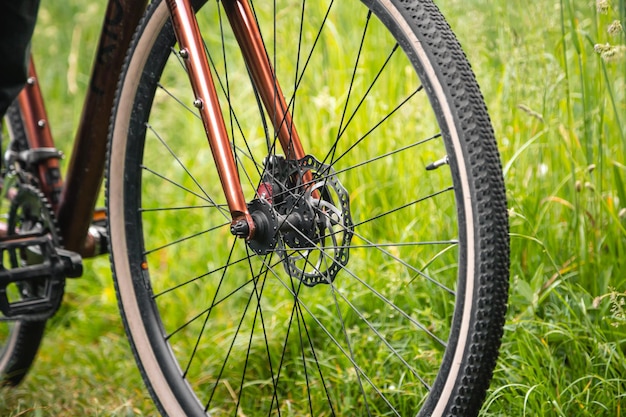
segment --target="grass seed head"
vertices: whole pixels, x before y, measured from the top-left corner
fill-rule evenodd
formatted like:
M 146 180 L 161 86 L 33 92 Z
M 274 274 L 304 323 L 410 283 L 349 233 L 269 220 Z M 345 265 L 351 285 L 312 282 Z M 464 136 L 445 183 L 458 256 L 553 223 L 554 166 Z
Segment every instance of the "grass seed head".
M 615 37 L 620 36 L 623 31 L 623 28 L 621 23 L 619 20 L 615 20 L 608 26 L 607 30 L 609 35 L 613 37 Z
M 598 12 L 604 14 L 608 13 L 609 5 L 609 4 L 608 0 L 596 0 L 596 8 Z
M 608 44 L 596 44 L 594 47 L 594 51 L 601 56 L 601 58 L 607 62 L 613 62 L 618 60 L 622 58 L 626 53 L 626 45 L 612 45 Z

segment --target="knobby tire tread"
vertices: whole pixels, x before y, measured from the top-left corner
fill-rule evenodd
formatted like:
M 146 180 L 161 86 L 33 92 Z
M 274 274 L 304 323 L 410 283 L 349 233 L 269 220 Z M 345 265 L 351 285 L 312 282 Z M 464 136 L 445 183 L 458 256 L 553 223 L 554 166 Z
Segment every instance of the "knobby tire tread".
M 476 310 L 470 330 L 471 339 L 466 347 L 462 369 L 453 396 L 455 405 L 450 409 L 449 416 L 463 416 L 476 415 L 482 406 L 498 355 L 507 306 L 508 282 L 508 262 L 509 256 L 507 207 L 499 155 L 495 142 L 483 139 L 494 136 L 483 98 L 466 57 L 449 26 L 433 3 L 416 0 L 398 0 L 399 9 L 417 25 L 421 41 L 429 46 L 425 49 L 440 71 L 439 75 L 455 110 L 455 114 L 464 136 L 464 160 L 469 163 L 471 192 L 473 197 L 477 222 L 476 236 L 480 236 L 476 252 L 480 258 L 478 263 L 480 267 L 473 305 Z
M 483 403 L 497 357 L 503 330 L 508 290 L 508 259 L 509 255 L 507 205 L 498 151 L 493 136 L 493 131 L 483 99 L 468 62 L 456 39 L 436 6 L 430 2 L 419 0 L 392 0 L 398 9 L 417 29 L 416 33 L 437 72 L 437 76 L 449 101 L 463 141 L 463 158 L 467 164 L 471 195 L 475 198 L 472 203 L 476 218 L 477 254 L 476 265 L 480 266 L 471 306 L 474 310 L 461 370 L 445 416 L 476 416 Z M 150 4 L 139 25 L 124 63 L 122 74 L 126 73 L 135 46 L 158 3 Z M 142 375 L 147 380 L 146 373 L 137 351 L 131 340 L 132 350 Z M 163 406 L 156 397 L 151 383 L 146 383 L 147 387 L 161 412 L 165 414 Z M 128 333 L 130 328 L 120 297 L 118 301 L 124 324 Z M 116 291 L 120 288 L 113 268 Z M 433 400 L 431 395 L 424 409 L 428 409 Z M 117 87 L 117 96 L 123 87 L 121 80 Z M 115 110 L 111 118 L 111 132 L 115 116 Z M 107 189 L 110 175 L 107 171 Z

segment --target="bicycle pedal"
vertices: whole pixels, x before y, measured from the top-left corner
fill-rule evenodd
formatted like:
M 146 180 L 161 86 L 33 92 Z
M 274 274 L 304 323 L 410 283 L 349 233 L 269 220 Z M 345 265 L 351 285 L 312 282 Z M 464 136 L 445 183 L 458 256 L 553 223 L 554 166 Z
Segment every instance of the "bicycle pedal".
M 8 296 L 6 287 L 0 289 L 0 310 L 3 315 L 0 319 L 0 321 L 13 321 L 17 320 L 24 321 L 42 321 L 51 317 L 57 312 L 63 298 L 65 282 L 64 280 L 48 280 L 43 284 L 43 292 L 36 296 L 30 296 L 29 298 L 20 300 L 10 300 Z
M 51 317 L 59 308 L 64 292 L 65 278 L 82 276 L 82 259 L 77 253 L 60 248 L 54 246 L 48 236 L 36 234 L 25 234 L 27 235 L 11 236 L 0 240 L 0 310 L 4 316 L 1 320 L 15 320 L 38 321 Z M 29 259 L 28 265 L 6 268 L 5 263 L 6 259 L 12 259 L 12 264 L 22 261 L 24 257 Z

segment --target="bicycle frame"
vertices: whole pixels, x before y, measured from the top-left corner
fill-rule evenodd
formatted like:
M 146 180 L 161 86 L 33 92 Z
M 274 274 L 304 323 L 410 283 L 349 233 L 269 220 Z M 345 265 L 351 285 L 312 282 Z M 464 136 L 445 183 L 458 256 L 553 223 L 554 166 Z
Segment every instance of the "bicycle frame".
M 92 70 L 90 81 L 65 180 L 63 181 L 58 171 L 58 155 L 51 155 L 47 160 L 40 163 L 40 181 L 42 189 L 54 208 L 65 247 L 86 257 L 97 254 L 95 238 L 87 233 L 93 219 L 95 206 L 102 180 L 105 166 L 108 124 L 116 86 L 125 56 L 133 34 L 147 3 L 145 0 L 131 0 L 117 1 L 109 0 L 107 7 L 102 30 Z M 29 79 L 19 97 L 31 149 L 50 149 L 54 147 L 42 96 L 32 58 L 31 59 Z
M 58 159 L 60 154 L 54 152 L 54 145 L 34 65 L 31 58 L 29 81 L 19 97 L 31 149 L 41 156 L 39 171 L 42 190 L 54 208 L 66 248 L 87 257 L 98 255 L 96 237 L 89 234 L 105 167 L 108 126 L 117 83 L 128 47 L 135 29 L 147 4 L 146 0 L 109 0 L 88 89 L 65 180 L 61 178 Z M 254 234 L 254 223 L 247 208 L 247 203 L 242 192 L 237 169 L 197 21 L 189 0 L 166 0 L 180 49 L 179 53 L 186 65 L 195 97 L 194 103 L 201 116 L 234 224 L 243 222 L 248 229 L 243 237 L 251 238 Z M 248 0 L 224 0 L 222 4 L 242 51 L 253 81 L 276 130 L 279 142 L 288 159 L 302 159 L 305 154 L 282 92 L 275 79 L 274 73 Z

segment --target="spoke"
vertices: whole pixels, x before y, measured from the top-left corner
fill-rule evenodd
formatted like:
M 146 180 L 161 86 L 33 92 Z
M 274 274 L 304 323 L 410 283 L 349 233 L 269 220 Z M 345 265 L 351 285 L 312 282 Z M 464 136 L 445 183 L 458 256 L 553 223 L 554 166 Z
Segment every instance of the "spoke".
M 255 160 L 251 151 L 248 146 L 248 142 L 239 122 L 234 108 L 231 103 L 230 81 L 227 60 L 226 46 L 224 34 L 224 25 L 221 7 L 218 5 L 217 9 L 219 21 L 222 55 L 224 69 L 225 87 L 214 63 L 206 43 L 204 43 L 204 48 L 210 59 L 210 61 L 215 73 L 218 77 L 218 81 L 226 97 L 226 101 L 228 104 L 230 128 L 230 136 L 235 157 L 235 162 L 238 169 L 243 166 L 240 160 L 240 152 L 254 162 L 258 172 L 258 164 Z M 235 129 L 235 122 L 248 151 L 247 153 L 242 151 L 236 144 Z M 248 171 L 244 171 L 247 178 L 248 176 Z
M 336 290 L 332 293 L 337 293 L 350 307 L 369 328 L 387 347 L 413 374 L 424 386 L 424 387 L 430 391 L 431 387 L 419 374 L 416 369 L 405 360 L 402 356 L 387 340 L 374 326 L 360 311 L 357 307 L 352 304 L 341 292 Z M 335 288 L 334 284 L 329 284 L 334 288 Z
M 298 321 L 298 326 L 301 321 L 306 333 L 306 337 L 309 343 L 309 347 L 315 363 L 316 363 L 321 382 L 331 411 L 331 415 L 335 415 L 334 408 L 326 382 L 319 364 L 311 336 L 310 335 L 301 308 L 303 304 L 297 296 L 302 286 L 302 281 L 296 277 L 289 275 L 291 282 L 291 291 L 274 269 L 274 265 L 265 264 L 267 268 L 290 293 L 294 298 L 294 306 L 290 318 L 282 354 L 280 363 L 278 369 L 278 375 L 276 379 L 276 386 L 278 383 L 286 350 L 287 342 L 291 326 L 293 319 L 294 309 L 297 309 Z M 275 392 L 270 409 L 270 414 L 275 401 L 279 401 Z M 298 279 L 298 286 L 296 290 L 293 286 L 293 280 Z M 309 403 L 311 409 L 312 407 L 310 396 L 310 392 L 308 392 L 309 396 Z M 319 323 L 313 314 L 307 309 L 312 317 Z M 310 414 L 314 416 L 312 408 Z M 308 372 L 307 374 L 307 387 L 308 385 Z M 304 360 L 304 351 L 303 353 L 303 362 Z M 324 329 L 327 334 L 328 332 L 326 329 Z M 323 327 L 320 322 L 321 327 Z M 302 337 L 300 333 L 300 338 Z M 340 349 L 341 347 L 337 345 Z
M 230 100 L 230 96 L 227 92 L 227 90 L 222 81 L 206 45 L 205 43 L 204 47 L 218 82 L 222 91 L 226 95 L 226 99 L 228 103 L 231 117 L 231 124 L 233 120 L 237 127 L 238 132 L 244 137 L 244 141 L 248 146 L 243 131 Z M 159 83 L 157 86 L 163 90 L 167 95 L 178 103 L 192 114 L 199 120 L 202 120 L 196 109 L 189 106 L 177 97 L 163 85 Z M 233 129 L 231 125 L 231 142 L 234 149 L 248 158 L 253 161 L 252 153 L 248 147 L 248 153 L 236 146 L 232 140 L 234 137 Z M 254 162 L 258 165 L 260 164 Z
M 248 285 L 253 282 L 254 278 L 252 278 L 245 282 L 234 290 L 220 299 L 214 302 L 207 308 L 202 311 L 184 323 L 176 329 L 165 336 L 165 339 L 168 340 L 176 334 L 194 322 L 205 314 L 209 313 L 215 307 L 219 305 L 223 302 L 227 300 Z M 221 286 L 221 280 L 220 283 Z
M 354 118 L 360 108 L 365 101 L 371 91 L 385 68 L 391 60 L 394 54 L 400 46 L 395 44 L 382 66 L 374 78 L 372 82 L 364 94 L 348 120 L 341 130 L 336 140 L 338 141 L 343 135 Z
M 165 337 L 166 340 L 170 338 L 188 326 L 196 320 L 237 293 L 245 287 L 254 282 L 261 276 L 255 274 L 247 281 L 216 301 L 215 298 L 211 305 L 184 323 Z M 184 283 L 152 296 L 155 300 L 157 297 L 189 283 L 205 277 L 215 272 L 224 271 L 230 266 L 243 261 L 248 261 L 256 256 L 255 254 L 250 255 L 237 261 L 231 262 L 230 261 L 223 267 L 204 274 Z M 273 267 L 281 263 L 283 260 L 279 260 L 270 266 Z
M 207 202 L 213 207 L 219 209 L 223 213 L 226 218 L 228 218 L 228 215 L 224 214 L 224 210 L 222 209 L 223 205 L 216 204 L 215 202 L 210 199 L 205 198 L 205 197 L 174 181 L 144 165 L 140 165 L 141 168 L 146 171 L 173 185 L 190 194 L 197 197 L 202 200 Z
M 400 314 L 442 346 L 445 347 L 447 344 L 433 333 L 423 324 L 419 322 L 410 316 L 403 310 L 394 303 L 371 286 L 349 269 L 336 261 L 332 255 L 330 255 L 323 250 L 325 248 L 316 247 L 324 257 L 330 259 L 330 261 L 337 264 L 347 273 L 357 281 L 363 285 L 374 294 L 382 301 Z M 378 248 L 365 238 L 356 234 L 354 235 L 362 239 L 386 255 L 397 261 L 407 268 L 422 276 L 437 286 L 448 292 L 454 296 L 455 292 L 447 287 L 401 259 L 387 251 L 381 248 Z M 307 262 L 311 267 L 316 268 L 313 264 L 307 261 Z M 311 243 L 313 243 L 306 236 L 301 235 Z
M 337 249 L 347 248 L 354 249 L 365 249 L 389 247 L 399 247 L 422 246 L 444 245 L 453 246 L 459 244 L 458 240 L 453 239 L 451 240 L 429 241 L 399 242 L 369 243 L 354 245 L 355 244 L 345 245 L 333 245 L 332 248 Z M 319 249 L 321 246 L 314 245 L 308 246 L 299 247 L 298 250 L 303 251 L 309 251 Z M 346 231 L 342 229 L 338 231 L 321 236 L 320 239 L 326 238 Z
M 211 310 L 209 310 L 206 315 L 206 317 L 203 323 L 200 331 L 197 336 L 195 345 L 190 356 L 186 367 L 183 373 L 183 378 L 185 378 L 191 366 L 191 364 L 196 354 L 203 334 L 210 316 Z M 213 298 L 213 304 L 216 298 L 226 273 L 226 270 L 224 270 Z M 235 247 L 235 243 L 231 247 L 228 258 L 232 256 Z
M 359 365 L 355 361 L 350 353 L 346 351 L 328 329 L 309 308 L 305 303 L 300 300 L 298 302 L 299 306 L 304 308 L 311 318 L 316 322 L 319 327 L 328 337 L 332 344 L 338 348 L 344 356 L 351 364 L 355 368 L 356 372 L 364 378 L 381 397 L 394 412 L 399 416 L 398 412 L 382 393 L 382 392 L 367 375 Z M 282 279 L 272 269 L 271 271 L 284 288 L 296 299 L 296 295 Z
M 188 206 L 167 207 L 159 208 L 140 208 L 138 211 L 141 213 L 155 212 L 166 211 L 179 211 L 184 210 L 201 209 L 216 208 L 216 205 L 190 205 Z M 218 209 L 220 207 L 227 210 L 227 205 L 217 205 Z M 219 226 L 224 227 L 231 224 L 229 223 L 225 223 Z
M 437 134 L 427 138 L 402 147 L 351 166 L 346 167 L 332 173 L 327 172 L 310 181 L 304 183 L 300 186 L 298 186 L 286 190 L 281 193 L 276 194 L 276 197 L 281 197 L 286 194 L 300 198 L 302 197 L 297 193 L 301 186 L 307 187 L 315 184 L 316 183 L 323 182 L 333 177 L 361 167 L 390 156 L 406 151 L 441 137 L 441 134 Z M 344 156 L 349 150 L 345 152 L 340 158 Z M 350 149 L 355 148 L 352 145 Z
M 429 336 L 443 347 L 447 347 L 447 343 L 442 340 L 433 333 L 423 324 L 419 322 L 410 316 L 403 310 L 373 287 L 347 268 L 343 267 L 343 270 L 347 272 L 353 278 L 364 286 L 380 299 L 408 320 L 415 326 L 429 335 Z M 419 273 L 419 271 L 399 259 L 396 259 L 407 267 L 410 268 Z M 436 281 L 432 280 L 434 284 L 441 286 L 445 290 L 449 290 Z M 385 251 L 385 253 L 392 257 L 394 256 Z
M 438 134 L 402 147 L 372 158 L 351 166 L 335 171 L 335 175 L 351 171 L 352 170 L 369 164 L 387 157 L 401 153 L 415 147 L 419 146 L 436 139 L 441 137 L 441 134 Z M 359 140 L 353 145 L 336 160 L 332 163 L 334 164 L 345 155 L 358 144 L 362 140 Z M 330 178 L 330 175 L 321 178 Z M 364 139 L 364 137 L 360 139 Z M 317 180 L 319 181 L 319 177 Z
M 251 177 L 249 172 L 245 169 L 241 169 L 241 171 L 243 175 L 252 189 L 256 189 L 258 185 L 258 183 Z M 241 162 L 241 159 L 237 153 L 235 156 L 235 160 L 238 162 Z M 259 178 L 263 178 L 263 174 L 262 173 L 258 171 L 258 166 L 256 166 L 257 168 L 257 172 L 259 176 Z M 242 168 L 243 165 L 240 163 L 238 167 Z
M 168 48 L 170 49 L 170 53 L 175 56 L 181 68 L 186 72 L 188 72 L 185 64 L 178 51 L 172 46 L 172 47 Z
M 407 362 L 402 356 L 387 340 L 378 330 L 361 312 L 356 306 L 350 302 L 348 298 L 339 291 L 333 282 L 327 282 L 330 286 L 334 297 L 338 294 L 343 301 L 350 306 L 350 307 L 376 336 L 380 339 L 399 360 L 410 370 L 428 390 L 430 390 L 430 386 L 419 374 L 416 369 Z M 338 309 L 338 313 L 340 317 L 343 326 L 343 321 L 340 310 Z M 335 303 L 338 307 L 338 303 L 336 301 Z M 346 333 L 346 338 L 348 337 Z M 383 394 L 379 392 L 379 394 Z
M 359 388 L 360 389 L 368 416 L 371 416 L 370 406 L 367 400 L 361 377 L 361 373 L 369 382 L 369 379 L 356 363 L 352 346 L 345 325 L 344 319 L 337 298 L 337 291 L 335 286 L 331 283 L 329 283 L 330 285 L 336 311 L 341 327 L 346 344 L 348 349 L 350 362 L 353 364 L 357 377 Z M 382 396 L 382 393 L 372 384 L 376 391 Z
M 372 218 L 353 225 L 353 230 L 354 236 L 359 238 L 366 242 L 366 247 L 372 247 L 378 249 L 379 251 L 397 261 L 407 268 L 413 271 L 435 285 L 446 291 L 452 295 L 455 295 L 455 291 L 447 287 L 440 282 L 429 276 L 422 271 L 404 261 L 398 257 L 383 249 L 383 245 L 379 245 L 372 242 L 365 237 L 354 231 L 358 226 L 383 217 L 409 207 L 420 202 L 444 193 L 453 189 L 454 188 L 450 187 L 443 190 L 398 207 L 394 209 L 378 215 Z M 327 257 L 335 259 L 332 256 L 327 254 L 323 251 L 322 251 Z M 340 234 L 343 230 L 336 232 Z M 458 244 L 458 241 L 453 241 L 457 244 Z M 393 247 L 398 245 L 389 245 Z M 332 249 L 337 248 L 334 245 Z M 315 248 L 320 249 L 317 245 Z M 350 245 L 351 249 L 354 246 Z
M 381 218 L 404 209 L 405 209 L 414 205 L 443 194 L 454 190 L 454 186 L 449 186 L 449 187 L 420 198 L 408 203 L 402 205 L 395 208 L 379 214 L 366 220 L 360 222 L 353 225 L 354 229 L 359 226 Z
M 230 345 L 223 362 L 222 366 L 216 378 L 216 381 L 210 396 L 206 404 L 205 410 L 206 412 L 209 408 L 217 387 L 221 379 L 229 359 L 238 336 L 240 333 L 241 329 L 249 308 L 254 295 L 254 291 L 251 291 L 244 308 L 241 314 L 241 317 L 233 335 Z M 260 275 L 256 277 L 257 280 Z
M 225 96 L 226 102 L 228 104 L 230 125 L 231 132 L 230 137 L 231 145 L 236 156 L 243 155 L 254 163 L 258 170 L 261 165 L 254 157 L 254 154 L 249 147 L 247 139 L 231 101 L 228 75 L 227 70 L 225 76 L 226 82 L 223 81 L 221 76 L 213 59 L 208 47 L 205 42 L 204 49 L 207 54 L 209 61 L 222 92 Z M 239 134 L 244 142 L 246 149 L 244 149 L 236 145 L 235 140 L 235 124 Z M 224 57 L 225 63 L 224 65 L 226 69 L 226 59 Z M 220 26 L 221 24 L 221 13 L 220 15 Z M 224 50 L 224 56 L 226 53 Z
M 334 0 L 331 0 L 317 32 L 313 44 L 310 49 L 297 82 L 295 84 L 293 95 L 289 102 L 289 107 L 294 99 L 295 99 L 295 95 L 298 90 L 300 84 L 304 77 L 304 75 L 309 66 L 310 61 L 313 55 L 313 53 L 321 37 L 322 32 L 326 26 L 327 21 L 334 3 Z
M 360 278 L 347 268 L 343 267 L 343 269 L 359 282 L 366 287 L 382 301 L 384 302 L 395 310 L 443 347 L 448 345 L 433 333 L 424 325 L 418 322 L 395 304 Z M 340 291 L 336 291 L 336 288 L 333 283 L 328 281 L 334 293 L 336 292 L 351 308 L 367 325 L 380 339 L 384 344 L 388 346 L 397 357 L 413 371 L 415 376 L 421 381 L 426 388 L 430 389 L 429 385 L 422 379 L 414 368 L 407 363 L 395 349 L 387 341 L 384 337 L 362 314 Z M 272 268 L 268 268 L 285 287 L 286 285 L 276 272 Z M 295 290 L 290 290 L 296 301 L 300 304 L 304 305 L 299 299 Z M 397 258 L 395 258 L 409 268 L 411 266 Z M 315 268 L 313 264 L 307 261 L 308 264 Z M 313 315 L 307 307 L 307 311 L 313 316 Z M 323 254 L 330 258 L 330 256 L 325 254 L 322 250 Z M 336 262 L 333 258 L 331 262 Z M 322 272 L 318 270 L 316 272 Z M 435 281 L 436 284 L 440 284 Z
M 452 249 L 454 246 L 451 245 L 444 248 L 436 254 L 422 266 L 422 270 L 426 269 L 427 268 L 438 258 L 445 253 Z M 456 291 L 453 291 L 453 290 L 441 285 L 437 285 L 441 288 L 453 295 L 456 296 Z M 417 274 L 413 279 L 408 282 L 411 283 L 419 276 L 425 276 L 424 274 Z M 432 282 L 433 282 L 433 279 L 426 276 L 426 278 Z
M 301 58 L 302 47 L 304 28 L 305 11 L 306 5 L 306 0 L 303 0 L 300 15 L 300 25 L 298 35 L 298 42 L 296 63 L 293 82 L 294 86 L 294 96 L 291 104 L 291 110 L 292 118 L 295 113 L 296 97 L 295 93 L 297 90 L 297 83 L 300 66 Z M 291 132 L 291 129 L 288 130 Z
M 229 112 L 231 119 L 231 141 L 234 136 L 234 130 L 233 121 L 237 128 L 239 134 L 241 134 L 247 144 L 243 130 L 240 124 L 231 101 L 228 77 L 228 70 L 226 64 L 226 59 L 225 42 L 222 40 L 222 48 L 223 52 L 226 82 L 223 81 L 210 51 L 205 42 L 204 47 L 206 53 L 214 75 L 217 80 L 221 90 L 224 94 L 229 107 Z M 201 121 L 201 118 L 196 109 L 186 104 L 162 84 L 158 82 L 157 86 L 164 91 L 167 95 L 178 103 L 196 118 Z M 230 142 L 235 150 L 244 155 L 249 159 L 254 161 L 252 154 L 248 148 L 248 152 L 244 152 L 241 148 L 235 146 L 234 142 Z M 184 64 L 175 50 L 171 48 L 173 53 L 181 64 L 182 68 L 186 71 Z M 220 24 L 220 28 L 222 28 L 222 17 L 220 12 L 219 16 Z M 223 38 L 223 33 L 221 35 Z
M 217 272 L 221 272 L 230 266 L 246 260 L 248 258 L 243 258 L 233 262 L 229 262 L 225 265 L 219 268 L 210 271 L 188 280 L 176 285 L 176 286 L 167 289 L 156 294 L 153 294 L 152 298 L 155 299 L 170 292 L 172 292 L 183 287 L 193 283 L 199 280 L 207 277 Z
M 278 138 L 277 132 L 281 129 L 279 128 L 275 128 L 277 119 L 277 112 L 275 107 L 273 110 L 274 120 L 272 120 L 272 126 L 274 126 L 274 134 L 270 135 L 266 117 L 268 118 L 271 116 L 265 112 L 269 112 L 269 109 L 265 109 L 260 94 L 256 85 L 254 82 L 249 68 L 246 68 L 254 93 L 265 135 L 268 152 L 268 155 L 272 155 L 275 151 Z M 250 0 L 249 3 L 257 25 L 264 49 L 264 54 L 269 63 L 270 57 L 266 48 L 262 30 L 262 26 L 258 20 L 255 6 L 253 1 Z M 274 77 L 274 97 L 276 97 L 277 82 Z M 274 13 L 274 42 L 276 41 L 275 19 L 276 13 Z M 274 75 L 276 72 L 276 63 L 274 58 L 273 68 Z M 265 167 L 263 167 L 263 174 L 260 175 L 261 178 L 265 173 Z M 275 0 L 273 3 L 274 11 L 276 10 Z M 283 119 L 283 123 L 286 115 L 282 115 Z M 276 45 L 274 44 L 274 51 L 276 51 Z M 273 140 L 270 140 L 270 136 L 272 136 Z M 277 102 L 274 99 L 274 104 Z
M 294 302 L 290 315 L 287 328 L 285 334 L 280 360 L 278 367 L 278 374 L 276 378 L 276 384 L 278 384 L 283 367 L 283 365 L 287 349 L 289 336 L 290 334 L 294 316 L 296 312 L 297 299 L 301 286 L 301 282 L 300 282 L 297 289 L 292 290 L 295 295 Z M 270 414 L 274 406 L 274 402 L 277 405 L 279 413 L 280 413 L 278 394 L 276 390 L 274 390 L 272 401 L 269 412 L 270 410 Z M 289 276 L 291 281 L 292 289 L 293 287 L 293 277 Z M 307 387 L 308 385 L 308 374 L 306 375 L 307 381 Z
M 314 40 L 313 44 L 310 49 L 305 62 L 299 76 L 296 81 L 293 93 L 287 104 L 287 108 L 285 112 L 281 115 L 281 123 L 274 131 L 279 132 L 286 120 L 287 113 L 288 109 L 293 108 L 295 97 L 298 91 L 299 86 L 309 65 L 311 58 L 321 36 L 323 30 L 326 26 L 326 22 L 330 14 L 332 7 L 334 3 L 334 0 L 331 0 L 327 9 L 324 17 L 320 25 Z M 298 56 L 297 65 L 300 66 L 300 52 L 298 52 Z M 276 134 L 275 137 L 276 140 Z
M 306 325 L 301 319 L 301 310 L 298 310 L 299 314 L 297 316 L 298 332 L 302 361 L 302 365 L 304 369 L 305 376 L 306 382 L 308 399 L 309 403 L 309 410 L 312 416 L 314 415 L 312 402 L 311 395 L 311 388 L 308 373 L 306 362 L 306 358 L 304 345 L 302 337 L 302 330 L 301 326 L 304 326 L 306 331 Z M 297 305 L 296 301 L 293 305 Z M 308 330 L 307 335 L 308 337 Z M 319 370 L 319 363 L 318 368 Z
M 176 96 L 168 89 L 162 84 L 161 83 L 157 83 L 157 87 L 164 91 L 167 95 L 178 103 L 190 113 L 199 120 L 201 120 L 201 118 L 198 112 L 193 108 L 186 104 Z M 175 55 L 178 57 L 178 54 Z
M 240 259 L 236 261 L 230 262 L 223 266 L 186 281 L 152 296 L 152 298 L 156 298 L 170 292 L 197 281 L 217 272 L 219 272 L 233 265 L 249 260 L 249 259 L 257 256 L 256 254 L 252 254 Z M 279 260 L 271 266 L 276 266 L 283 261 Z
M 277 36 L 276 13 L 276 0 L 273 0 L 273 29 L 272 27 L 273 35 L 273 62 L 272 64 L 274 81 L 273 86 L 273 104 L 274 102 L 273 117 L 274 121 L 273 126 L 278 126 L 278 105 L 280 98 L 278 95 L 278 83 L 276 76 L 278 70 L 277 63 Z M 284 110 L 284 114 L 280 116 L 282 119 L 280 124 L 282 127 L 289 108 Z M 274 129 L 274 134 L 275 140 L 279 135 L 280 129 Z M 285 151 L 288 158 L 291 151 L 291 147 L 289 151 Z M 291 127 L 293 126 L 288 126 L 291 136 Z M 257 18 L 257 26 L 259 26 Z M 264 48 L 265 46 L 265 42 L 263 42 Z M 291 145 L 291 137 L 289 142 Z M 267 56 L 267 51 L 265 51 L 265 52 Z
M 261 285 L 261 290 L 259 294 L 257 283 L 258 285 L 258 279 L 253 279 L 254 285 L 252 292 L 256 295 L 257 305 L 252 323 L 244 367 L 240 384 L 240 388 L 236 408 L 238 411 L 245 384 L 246 369 L 248 365 L 254 332 L 256 327 L 257 317 L 260 317 L 261 323 L 261 327 L 263 330 L 263 335 L 265 342 L 265 347 L 268 357 L 268 361 L 274 389 L 275 393 L 277 389 L 277 380 L 274 379 L 274 375 L 270 351 L 261 305 L 261 298 L 265 284 L 267 281 L 267 270 L 263 273 L 259 274 L 258 277 L 262 274 L 266 275 Z M 255 275 L 251 262 L 248 262 L 251 275 Z
M 212 228 L 211 228 L 183 237 L 160 246 L 143 252 L 144 256 L 157 252 L 164 249 L 198 237 L 210 232 L 218 229 L 223 226 L 217 226 Z
M 228 104 L 232 146 L 235 154 L 235 160 L 238 164 L 238 168 L 242 168 L 240 157 L 240 153 L 253 162 L 260 177 L 260 170 L 261 164 L 254 158 L 254 154 L 249 147 L 249 145 L 231 101 L 230 85 L 228 68 L 227 63 L 226 42 L 224 40 L 224 30 L 223 17 L 221 11 L 222 9 L 218 6 L 217 8 L 218 12 L 222 50 L 222 58 L 224 62 L 224 74 L 225 82 L 222 81 L 209 49 L 204 42 L 204 48 L 216 75 L 221 89 L 225 96 Z M 245 151 L 235 143 L 235 124 L 247 151 Z M 259 112 L 262 123 L 265 124 L 261 106 Z M 246 176 L 252 185 L 254 185 L 248 174 L 248 172 L 244 170 Z M 255 95 L 257 95 L 256 86 L 251 82 Z M 257 104 L 259 104 L 257 96 Z
M 323 388 L 333 415 L 334 415 L 334 410 L 326 382 L 318 362 L 312 338 L 309 333 L 300 306 L 298 295 L 302 286 L 302 277 L 295 277 L 289 275 L 292 288 L 292 294 L 295 294 L 294 299 L 294 304 L 289 321 L 289 323 L 285 337 L 281 356 L 281 360 L 278 369 L 277 384 L 281 372 L 284 361 L 290 331 L 293 320 L 294 311 L 297 313 L 297 321 L 299 332 L 300 345 L 302 349 L 302 359 L 307 385 L 309 388 L 309 376 L 306 365 L 306 361 L 302 339 L 301 325 L 304 327 L 309 346 L 312 355 L 315 361 Z M 309 399 L 309 404 L 311 415 L 314 415 L 312 408 L 312 402 L 310 396 L 310 388 L 307 392 Z M 276 392 L 272 401 L 272 407 L 275 400 L 278 405 L 278 400 Z M 298 280 L 298 285 L 297 289 L 293 287 L 294 280 Z M 272 268 L 269 268 L 273 274 L 277 274 Z
M 177 163 L 185 172 L 198 188 L 204 195 L 208 201 L 217 206 L 217 205 L 208 194 L 193 174 L 189 171 L 187 167 L 166 142 L 153 128 L 151 125 L 147 124 L 146 126 L 155 136 L 158 140 L 168 152 L 175 160 Z
M 378 122 L 368 131 L 351 145 L 347 150 L 342 153 L 339 157 L 332 161 L 330 165 L 333 166 L 353 149 L 370 135 L 370 134 L 384 123 L 403 106 L 414 96 L 424 88 L 421 85 L 418 89 L 411 94 L 393 109 L 390 113 L 385 116 Z M 425 139 L 421 141 L 415 142 L 414 146 L 420 144 L 442 136 L 440 133 L 429 138 Z
M 345 128 L 343 125 L 347 112 L 348 106 L 351 96 L 357 72 L 358 66 L 363 48 L 364 43 L 372 12 L 368 9 L 366 20 L 355 60 L 351 77 L 345 102 L 341 117 L 337 131 L 337 136 L 328 153 L 324 161 L 325 163 L 328 157 L 332 161 L 340 138 L 354 116 L 361 104 L 359 103 L 352 116 L 347 122 Z M 371 87 L 366 94 L 370 91 Z
M 230 85 L 227 59 L 225 38 L 224 35 L 224 27 L 221 7 L 218 5 L 217 9 L 219 24 L 223 64 L 224 69 L 225 87 L 222 88 L 229 106 L 230 136 L 234 145 L 234 131 L 233 118 L 235 115 L 234 109 L 231 103 Z M 203 42 L 204 49 L 210 58 L 209 50 L 204 41 Z M 218 74 L 212 59 L 211 60 L 211 64 L 215 70 L 214 72 Z M 220 78 L 220 85 L 222 85 Z
M 369 9 L 367 12 L 366 18 L 357 53 L 356 54 L 355 60 L 346 98 L 340 121 L 338 128 L 338 134 L 335 143 L 335 145 L 344 130 L 343 125 L 347 112 L 348 106 L 351 96 L 352 90 L 356 76 L 366 36 L 367 31 L 369 27 L 370 20 L 372 12 Z
M 312 339 L 309 333 L 299 301 L 298 302 L 298 307 L 299 321 L 301 321 L 303 326 L 306 333 L 307 339 L 309 342 L 309 348 L 311 349 L 311 353 L 313 357 L 314 362 L 317 366 L 318 373 L 320 377 L 322 385 L 324 389 L 330 410 L 331 410 L 331 415 L 335 415 L 334 407 L 330 395 L 325 379 L 316 354 Z M 310 393 L 309 391 L 309 401 L 311 405 Z

